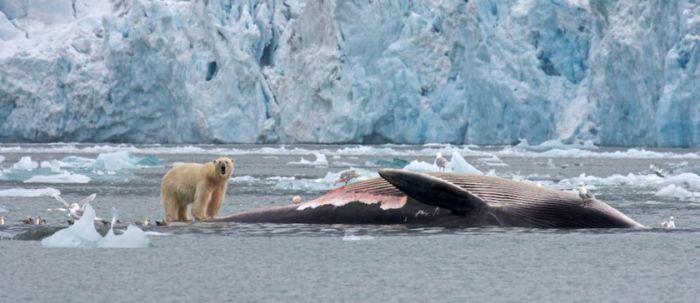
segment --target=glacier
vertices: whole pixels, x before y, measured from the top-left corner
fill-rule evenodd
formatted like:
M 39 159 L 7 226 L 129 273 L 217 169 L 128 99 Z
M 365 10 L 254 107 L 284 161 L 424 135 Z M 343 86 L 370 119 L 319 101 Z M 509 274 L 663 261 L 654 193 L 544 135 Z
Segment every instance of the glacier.
M 0 0 L 0 142 L 252 143 L 387 143 L 516 144 L 525 140 L 535 145 L 555 138 L 567 143 L 589 141 L 605 146 L 699 147 L 700 139 L 700 6 L 696 0 L 658 1 L 552 0 L 416 1 L 210 0 L 206 1 L 92 0 Z

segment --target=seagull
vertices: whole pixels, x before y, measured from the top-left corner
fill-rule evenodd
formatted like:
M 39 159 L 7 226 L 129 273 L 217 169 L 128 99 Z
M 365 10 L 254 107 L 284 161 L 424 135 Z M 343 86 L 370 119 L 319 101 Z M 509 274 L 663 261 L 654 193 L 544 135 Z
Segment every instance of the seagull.
M 578 193 L 583 202 L 582 205 L 584 207 L 588 207 L 594 198 L 594 195 L 589 191 L 587 189 L 584 184 L 580 183 L 578 185 Z
M 664 178 L 665 176 L 665 172 L 660 168 L 654 164 L 650 164 L 649 168 L 650 168 L 651 171 L 659 177 Z
M 297 204 L 301 203 L 302 199 L 301 197 L 297 195 L 292 198 L 292 202 L 293 204 Z
M 142 221 L 138 222 L 136 222 L 137 225 L 146 226 L 150 225 L 150 221 L 151 222 L 149 218 L 147 217 L 145 217 Z
M 30 216 L 28 214 L 25 219 L 21 220 L 22 223 L 27 224 L 32 224 L 34 223 L 34 219 Z
M 346 186 L 347 185 L 349 181 L 361 176 L 354 170 L 348 170 L 343 172 L 342 172 L 340 176 L 334 183 L 335 184 L 339 183 L 340 182 L 344 182 Z
M 673 215 L 672 217 L 671 215 L 669 219 L 662 222 L 661 224 L 663 228 L 670 229 L 674 229 L 676 228 Z
M 437 167 L 438 165 L 439 171 L 444 172 L 446 168 L 446 165 L 447 161 L 442 155 L 439 151 L 436 155 L 435 163 Z
M 96 194 L 94 193 L 76 203 L 69 203 L 63 199 L 60 195 L 54 195 L 53 197 L 60 202 L 64 204 L 65 208 L 49 209 L 50 210 L 67 211 L 69 216 L 74 220 L 79 220 L 83 215 L 86 204 L 90 203 L 96 198 Z
M 35 218 L 33 224 L 36 225 L 41 225 L 46 224 L 46 220 L 39 216 Z

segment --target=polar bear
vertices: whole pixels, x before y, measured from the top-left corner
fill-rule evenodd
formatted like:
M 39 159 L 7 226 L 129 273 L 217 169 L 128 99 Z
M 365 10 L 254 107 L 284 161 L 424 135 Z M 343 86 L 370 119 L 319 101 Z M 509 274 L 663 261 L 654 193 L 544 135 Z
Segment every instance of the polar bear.
M 188 221 L 187 206 L 192 203 L 192 214 L 197 221 L 211 219 L 217 215 L 225 196 L 228 180 L 234 169 L 234 161 L 225 156 L 204 164 L 186 163 L 177 165 L 167 172 L 163 178 L 161 186 L 161 199 L 166 215 L 166 222 L 179 221 Z

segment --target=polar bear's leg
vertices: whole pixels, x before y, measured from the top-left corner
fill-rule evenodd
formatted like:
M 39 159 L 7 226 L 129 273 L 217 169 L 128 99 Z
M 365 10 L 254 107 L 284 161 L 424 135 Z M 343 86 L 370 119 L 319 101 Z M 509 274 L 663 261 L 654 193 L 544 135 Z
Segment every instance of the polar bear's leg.
M 214 218 L 218 213 L 221 206 L 225 197 L 226 187 L 225 182 L 224 185 L 220 187 L 215 189 L 212 194 L 210 201 L 207 207 L 207 218 L 210 219 Z
M 164 208 L 166 217 L 166 222 L 178 221 L 178 203 L 166 190 L 161 191 L 161 196 L 162 204 Z
M 188 209 L 186 204 L 183 205 L 179 205 L 178 208 L 177 213 L 178 211 L 178 220 L 181 221 L 189 221 L 189 216 L 187 211 Z
M 212 191 L 208 189 L 201 185 L 197 187 L 194 199 L 194 203 L 192 207 L 192 213 L 196 221 L 202 221 L 207 219 L 206 212 L 207 214 L 207 207 L 212 195 Z

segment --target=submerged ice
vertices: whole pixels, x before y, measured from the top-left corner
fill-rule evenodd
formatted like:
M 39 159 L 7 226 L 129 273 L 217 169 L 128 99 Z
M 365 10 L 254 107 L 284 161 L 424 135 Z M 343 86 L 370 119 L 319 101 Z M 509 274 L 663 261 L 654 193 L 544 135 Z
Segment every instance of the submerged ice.
M 554 138 L 566 141 L 591 140 L 600 145 L 700 146 L 700 87 L 698 83 L 700 8 L 695 1 L 515 1 L 306 1 L 274 0 L 228 1 L 74 0 L 38 1 L 0 0 L 0 115 L 0 141 L 237 142 L 358 142 L 514 144 L 523 139 L 535 144 Z

